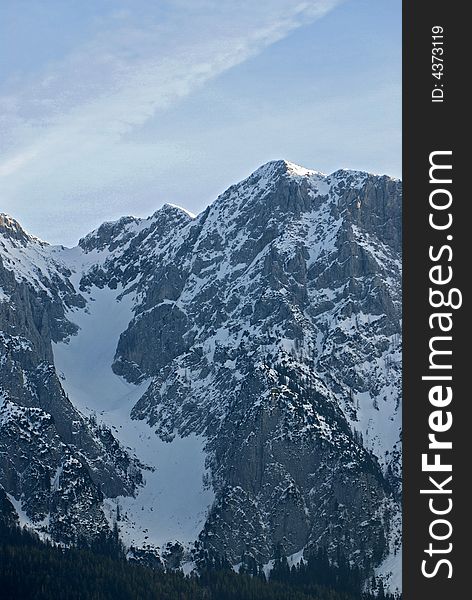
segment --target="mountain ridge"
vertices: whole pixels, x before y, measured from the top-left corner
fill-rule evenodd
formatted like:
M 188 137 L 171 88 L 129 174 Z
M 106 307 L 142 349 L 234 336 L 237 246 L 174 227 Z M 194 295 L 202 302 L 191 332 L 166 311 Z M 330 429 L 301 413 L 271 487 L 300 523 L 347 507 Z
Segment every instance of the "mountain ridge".
M 243 179 L 229 188 L 236 186 L 244 182 L 257 175 L 266 174 L 274 170 L 280 170 L 285 174 L 299 176 L 317 176 L 323 179 L 334 179 L 348 175 L 369 176 L 384 178 L 392 181 L 401 182 L 400 178 L 391 176 L 386 174 L 378 174 L 366 171 L 351 169 L 338 169 L 329 174 L 319 171 L 313 169 L 309 169 L 285 159 L 274 159 L 263 164 L 254 171 L 247 177 Z M 105 221 L 97 227 L 81 237 L 75 246 L 67 246 L 70 250 L 80 244 L 81 240 L 84 240 L 95 233 L 103 226 L 112 226 L 117 225 L 123 222 L 134 222 L 139 223 L 151 220 L 163 207 L 171 207 L 187 213 L 193 220 L 201 215 L 206 209 L 197 214 L 193 213 L 184 207 L 170 202 L 164 202 L 161 207 L 157 209 L 150 215 L 146 217 L 139 217 L 132 215 L 125 215 L 111 221 Z M 7 227 L 16 228 L 29 237 L 50 246 L 61 248 L 61 247 L 67 247 L 62 244 L 56 244 L 52 245 L 48 242 L 31 234 L 22 227 L 19 221 L 9 214 L 0 212 L 0 230 L 4 231 Z
M 23 331 L 24 340 L 41 339 L 47 351 L 28 364 L 28 351 L 19 349 L 13 360 L 18 376 L 4 378 L 16 404 L 47 408 L 35 387 L 27 402 L 17 394 L 22 371 L 39 373 L 45 357 L 51 374 L 47 388 L 65 414 L 69 399 L 83 421 L 79 442 L 72 445 L 78 461 L 91 477 L 90 489 L 104 530 L 116 527 L 129 548 L 141 546 L 186 569 L 212 551 L 227 556 L 234 565 L 248 549 L 260 563 L 270 562 L 279 543 L 288 556 L 319 545 L 333 552 L 341 542 L 349 558 L 361 552 L 363 564 L 372 569 L 397 552 L 400 483 L 401 215 L 401 182 L 393 178 L 343 169 L 327 175 L 283 161 L 271 161 L 225 192 L 195 218 L 176 206 L 166 205 L 145 220 L 129 216 L 101 226 L 80 240 L 76 247 L 42 246 L 31 238 L 32 256 L 4 237 L 0 243 L 0 285 L 7 301 L 0 301 L 0 329 L 8 333 L 9 305 L 26 314 L 32 301 L 40 314 Z M 151 509 L 159 504 L 168 521 L 180 519 L 172 507 L 181 479 L 165 469 L 170 447 L 181 471 L 191 464 L 195 477 L 188 492 L 191 502 L 179 506 L 187 521 L 165 535 L 155 531 L 164 527 Z M 1 483 L 18 504 L 29 492 L 15 489 L 4 468 Z M 62 490 L 60 476 L 51 475 L 53 494 Z M 135 439 L 123 434 L 125 423 L 134 423 Z M 101 443 L 101 467 L 95 468 L 93 454 Z M 75 417 L 63 428 L 72 441 Z M 17 290 L 26 286 L 30 297 L 27 305 Z M 40 515 L 30 508 L 32 523 L 41 523 Z M 11 442 L 11 431 L 3 429 L 7 447 Z M 110 481 L 104 492 L 98 485 L 101 479 Z M 139 515 L 138 504 L 145 501 L 145 515 Z M 28 453 L 28 440 L 17 453 Z M 58 457 L 50 462 L 57 474 Z M 200 517 L 192 517 L 192 501 Z M 61 464 L 74 464 L 64 456 Z M 157 454 L 163 461 L 151 464 Z

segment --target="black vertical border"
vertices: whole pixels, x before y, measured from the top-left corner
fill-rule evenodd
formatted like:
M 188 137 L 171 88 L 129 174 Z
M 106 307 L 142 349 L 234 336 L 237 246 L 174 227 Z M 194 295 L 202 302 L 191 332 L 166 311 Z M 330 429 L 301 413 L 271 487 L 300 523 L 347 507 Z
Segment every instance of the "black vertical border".
M 468 311 L 467 283 L 472 277 L 472 188 L 471 183 L 466 187 L 466 179 L 472 175 L 472 168 L 468 165 L 470 152 L 464 143 L 470 135 L 472 102 L 466 107 L 471 69 L 466 66 L 471 56 L 472 25 L 466 16 L 467 3 L 433 0 L 403 0 L 403 101 L 404 265 L 404 349 L 403 353 L 404 395 L 403 437 L 404 460 L 403 585 L 405 600 L 461 600 L 470 594 L 467 573 L 472 573 L 472 529 L 471 524 L 472 492 L 468 492 L 468 482 L 472 480 L 472 425 L 470 417 L 471 393 L 466 381 L 467 369 L 472 373 L 472 351 L 469 347 L 472 329 Z M 464 298 L 463 308 L 453 311 L 453 400 L 451 405 L 453 414 L 452 443 L 453 483 L 452 487 L 453 509 L 448 517 L 453 525 L 451 561 L 453 565 L 453 578 L 447 579 L 447 569 L 441 568 L 436 578 L 426 579 L 421 572 L 421 564 L 430 540 L 428 528 L 434 518 L 429 511 L 427 499 L 418 492 L 428 484 L 428 476 L 421 471 L 421 454 L 428 449 L 428 415 L 432 409 L 428 401 L 429 384 L 421 380 L 427 369 L 429 357 L 428 341 L 431 335 L 427 318 L 431 311 L 428 300 L 430 263 L 428 257 L 429 246 L 444 244 L 445 233 L 435 232 L 429 227 L 429 154 L 437 150 L 452 150 L 452 169 L 453 216 L 452 235 L 454 286 L 462 290 Z M 431 94 L 435 81 L 432 75 L 432 28 L 435 24 L 444 27 L 444 75 L 441 80 L 445 92 L 444 103 L 432 103 Z

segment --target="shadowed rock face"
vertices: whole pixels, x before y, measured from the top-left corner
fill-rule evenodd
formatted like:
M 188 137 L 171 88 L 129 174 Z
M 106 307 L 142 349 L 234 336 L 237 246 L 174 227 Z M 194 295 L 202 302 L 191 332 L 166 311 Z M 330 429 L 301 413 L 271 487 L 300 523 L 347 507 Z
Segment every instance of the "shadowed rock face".
M 120 494 L 133 494 L 142 478 L 139 468 L 134 469 L 133 460 L 119 445 L 108 430 L 85 418 L 71 403 L 64 392 L 54 366 L 51 342 L 77 333 L 77 328 L 66 317 L 67 308 L 83 308 L 86 302 L 75 290 L 69 279 L 71 272 L 50 256 L 51 247 L 25 233 L 13 219 L 4 219 L 9 228 L 0 239 L 0 289 L 2 293 L 0 304 L 0 486 L 20 503 L 27 517 L 40 533 L 46 533 L 59 541 L 72 543 L 82 539 L 88 541 L 101 536 L 110 537 L 111 530 L 102 510 L 103 494 L 114 497 Z
M 400 486 L 401 184 L 396 179 L 343 170 L 327 176 L 278 160 L 260 168 L 246 180 L 230 188 L 197 218 L 167 204 L 146 221 L 129 217 L 103 226 L 80 241 L 78 251 L 83 257 L 80 273 L 68 263 L 67 254 L 41 246 L 51 270 L 39 285 L 16 280 L 6 264 L 0 271 L 0 285 L 10 300 L 0 304 L 0 330 L 10 317 L 16 329 L 20 326 L 11 312 L 22 316 L 23 338 L 34 347 L 34 356 L 24 347 L 4 371 L 7 401 L 54 416 L 54 426 L 44 416 L 40 438 L 62 456 L 51 459 L 51 465 L 68 464 L 86 497 L 81 512 L 100 521 L 101 495 L 133 494 L 139 470 L 111 434 L 106 438 L 69 403 L 51 364 L 50 340 L 76 334 L 66 310 L 86 304 L 85 291 L 106 287 L 119 291 L 119 298 L 133 297 L 133 317 L 124 331 L 117 332 L 114 372 L 135 384 L 149 378 L 149 387 L 131 411 L 131 418 L 145 420 L 164 441 L 194 433 L 204 435 L 215 498 L 197 544 L 197 559 L 210 550 L 225 555 L 236 564 L 248 550 L 261 562 L 268 562 L 281 544 L 288 555 L 310 546 L 325 546 L 334 554 L 339 545 L 355 561 L 373 565 L 394 548 Z M 0 464 L 4 488 L 18 499 L 14 473 L 23 468 Z M 34 394 L 25 393 L 21 372 L 46 366 L 49 374 L 34 379 Z M 60 447 L 70 447 L 75 422 L 81 424 L 79 465 Z M 64 491 L 61 502 L 53 502 L 54 492 L 45 491 L 37 503 L 45 515 L 47 502 L 67 513 L 67 495 Z M 99 479 L 103 483 L 95 496 L 92 492 Z M 28 452 L 30 441 L 14 455 Z M 22 491 L 26 501 L 33 492 Z

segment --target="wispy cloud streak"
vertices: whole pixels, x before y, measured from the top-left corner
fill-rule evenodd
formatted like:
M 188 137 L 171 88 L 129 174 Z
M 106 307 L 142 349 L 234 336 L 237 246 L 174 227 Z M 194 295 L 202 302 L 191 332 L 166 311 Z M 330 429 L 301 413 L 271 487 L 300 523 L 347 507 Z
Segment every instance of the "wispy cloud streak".
M 101 17 L 93 37 L 88 39 L 62 60 L 45 66 L 43 72 L 33 80 L 11 83 L 0 90 L 0 138 L 0 179 L 12 190 L 25 179 L 37 178 L 64 169 L 71 171 L 71 184 L 78 180 L 87 168 L 104 158 L 104 179 L 111 177 L 126 170 L 126 163 L 123 159 L 124 150 L 132 152 L 135 146 L 127 143 L 127 138 L 156 114 L 163 111 L 222 73 L 256 55 L 297 28 L 323 16 L 337 5 L 341 0 L 310 0 L 299 2 L 288 0 L 262 0 L 258 3 L 239 1 L 174 0 L 157 4 L 160 10 L 150 10 L 151 3 L 136 3 Z

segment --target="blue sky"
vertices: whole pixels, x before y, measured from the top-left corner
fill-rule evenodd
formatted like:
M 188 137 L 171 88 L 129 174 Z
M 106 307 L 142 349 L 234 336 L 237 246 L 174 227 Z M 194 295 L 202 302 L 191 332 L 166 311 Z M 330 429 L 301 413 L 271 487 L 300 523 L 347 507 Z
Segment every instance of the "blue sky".
M 220 193 L 268 160 L 283 158 L 327 173 L 345 167 L 401 176 L 401 0 L 145 0 L 0 0 L 0 210 L 11 214 L 33 233 L 53 243 L 75 244 L 80 237 L 101 223 L 128 214 L 146 216 L 168 201 L 198 213 Z

